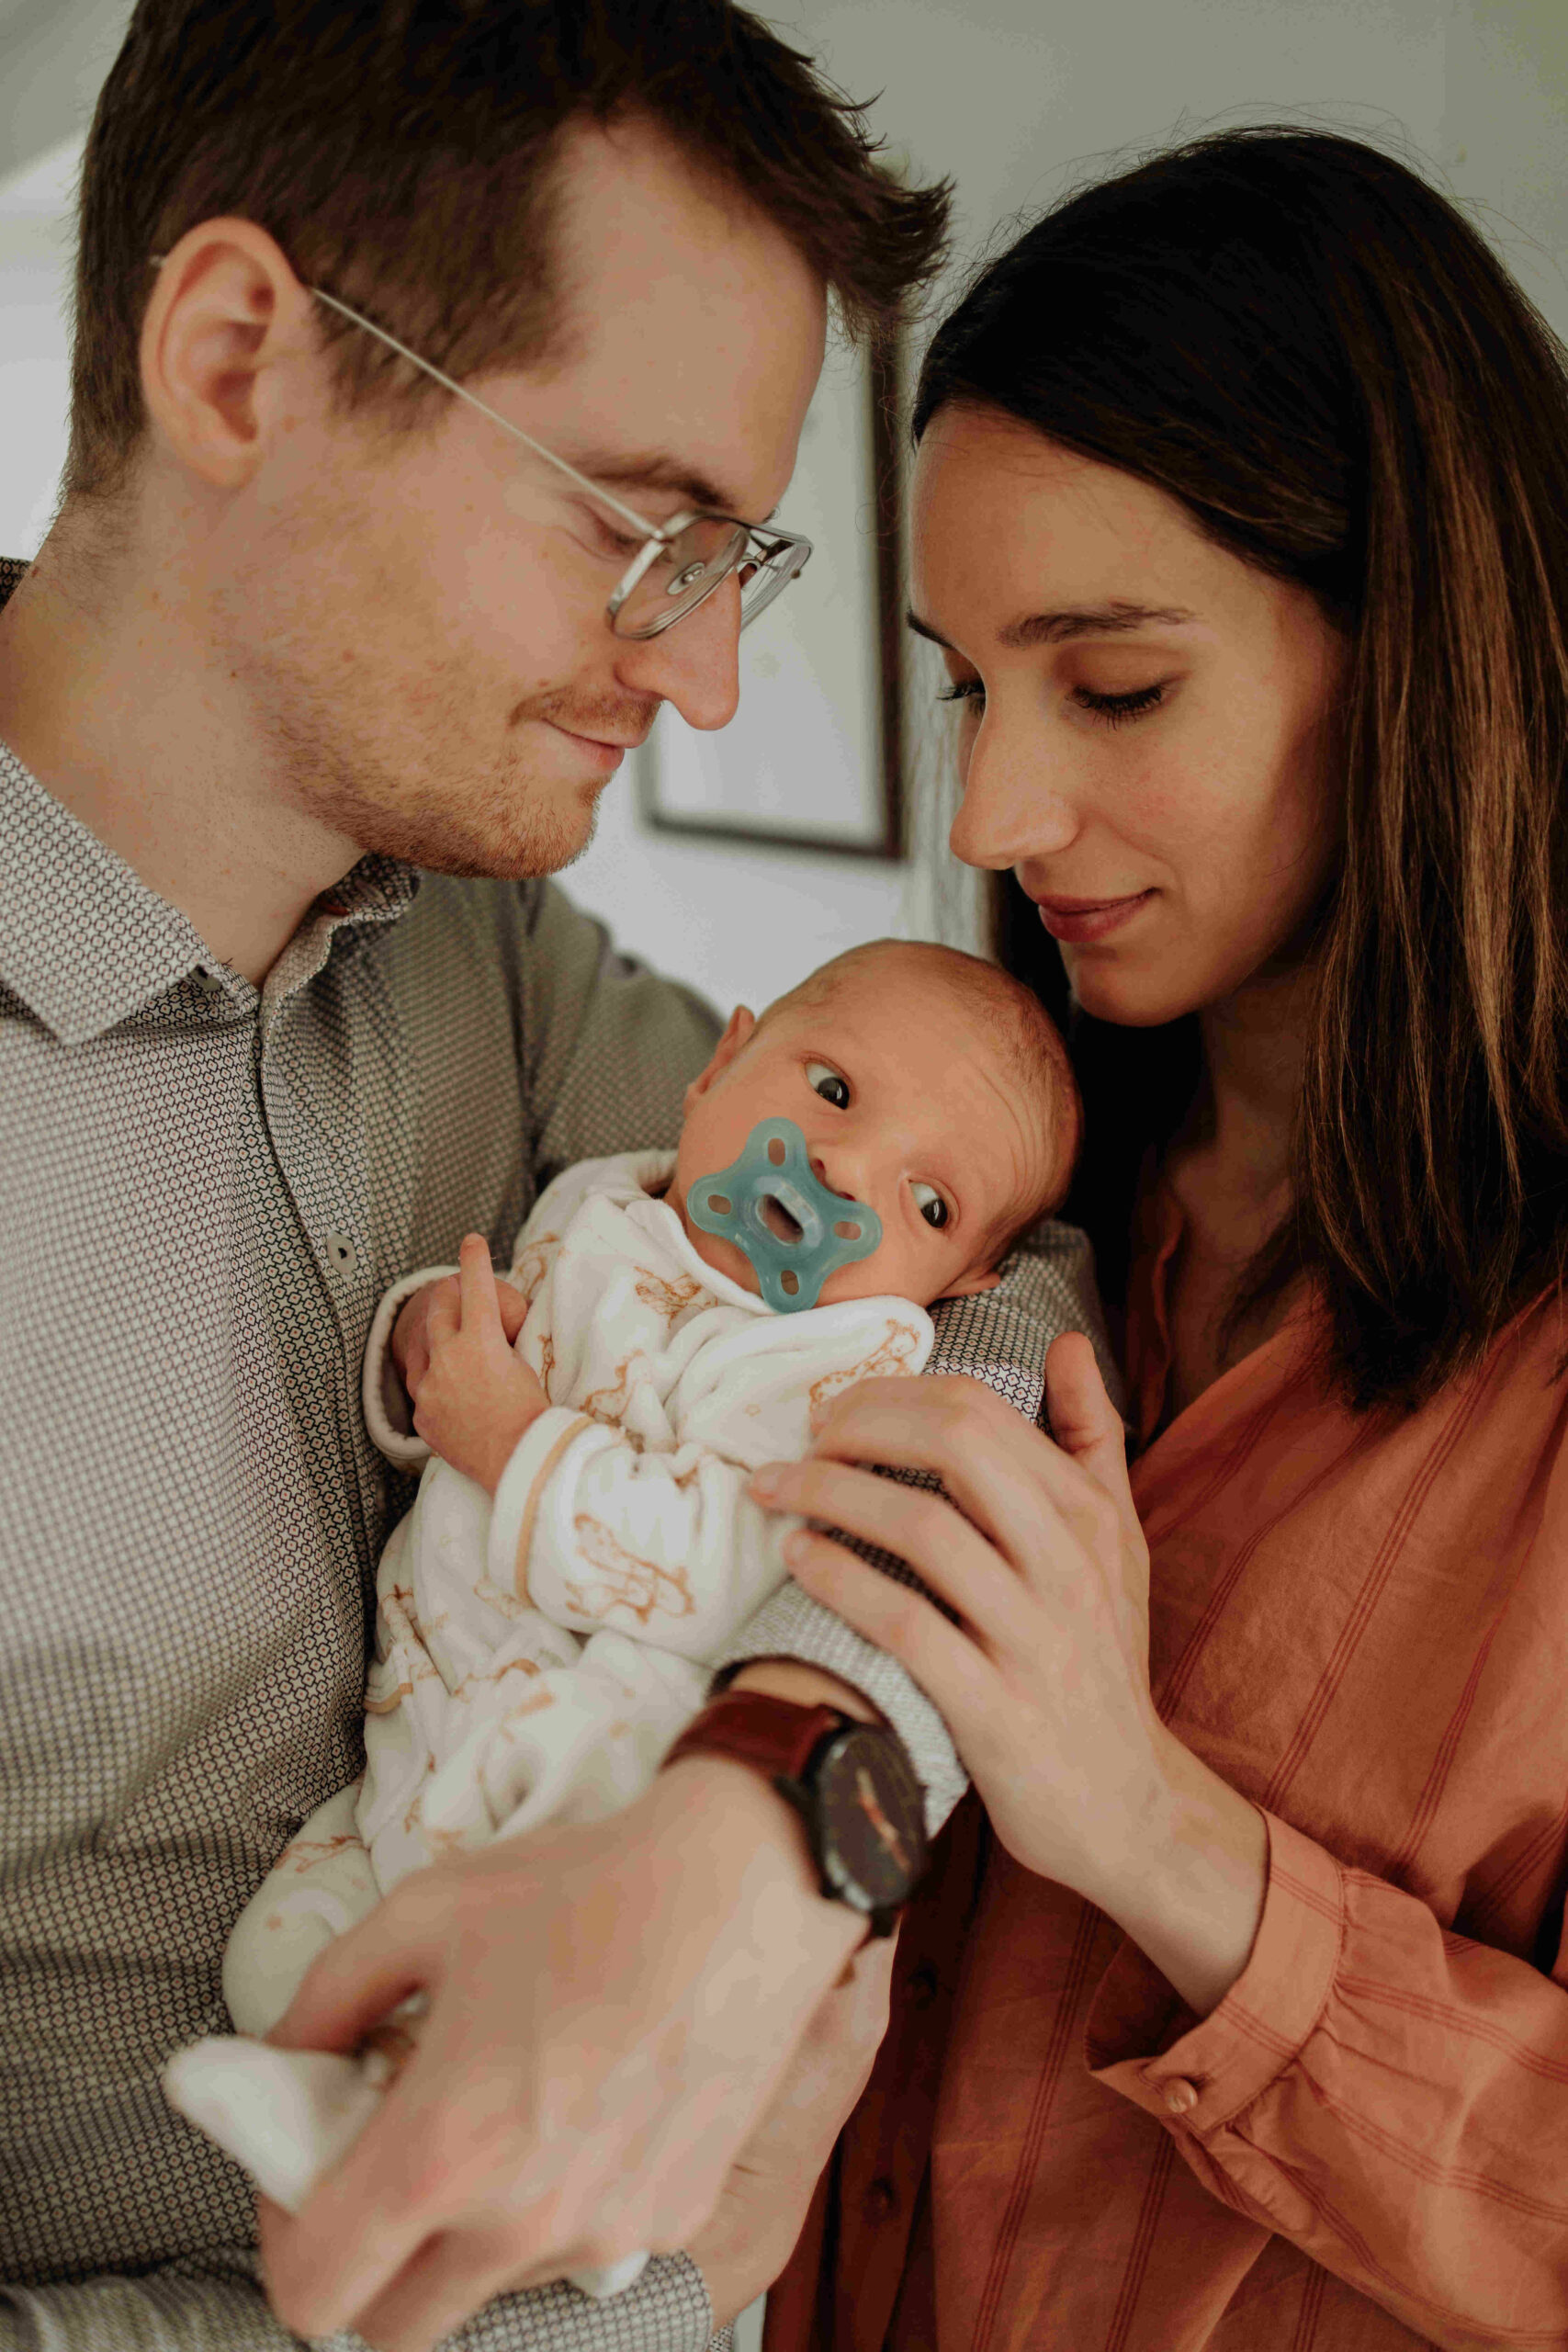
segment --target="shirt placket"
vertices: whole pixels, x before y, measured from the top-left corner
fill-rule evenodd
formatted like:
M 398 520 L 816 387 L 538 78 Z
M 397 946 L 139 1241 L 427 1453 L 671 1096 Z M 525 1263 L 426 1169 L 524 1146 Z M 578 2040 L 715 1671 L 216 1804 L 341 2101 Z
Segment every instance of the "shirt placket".
M 322 919 L 292 944 L 265 989 L 257 1036 L 257 1101 L 267 1146 L 316 1277 L 321 1322 L 289 1315 L 276 1329 L 328 1525 L 348 1514 L 348 1532 L 360 1577 L 367 1589 L 381 1531 L 382 1499 L 358 1408 L 359 1370 L 374 1308 L 378 1272 L 369 1220 L 374 1182 L 362 1125 L 354 1116 L 354 1071 L 347 1021 L 330 1035 L 325 998 L 341 1002 L 351 944 L 339 939 L 337 921 Z

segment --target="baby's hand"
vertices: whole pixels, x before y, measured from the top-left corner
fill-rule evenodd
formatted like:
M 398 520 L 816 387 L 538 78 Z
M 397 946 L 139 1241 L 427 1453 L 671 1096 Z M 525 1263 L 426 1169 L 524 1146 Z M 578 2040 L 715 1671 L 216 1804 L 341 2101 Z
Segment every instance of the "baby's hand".
M 549 1402 L 538 1377 L 513 1353 L 503 1326 L 488 1246 L 481 1235 L 468 1234 L 461 1246 L 457 1282 L 434 1285 L 423 1329 L 429 1358 L 415 1396 L 413 1424 L 419 1435 L 447 1463 L 492 1494 L 518 1442 Z
M 411 1400 L 416 1400 L 429 1363 L 428 1318 L 434 1303 L 445 1297 L 456 1309 L 460 1300 L 460 1280 L 450 1274 L 426 1285 L 406 1299 L 395 1320 L 389 1349 L 393 1363 Z M 528 1301 L 510 1282 L 497 1279 L 496 1291 L 502 1329 L 509 1343 L 514 1343 L 527 1317 Z

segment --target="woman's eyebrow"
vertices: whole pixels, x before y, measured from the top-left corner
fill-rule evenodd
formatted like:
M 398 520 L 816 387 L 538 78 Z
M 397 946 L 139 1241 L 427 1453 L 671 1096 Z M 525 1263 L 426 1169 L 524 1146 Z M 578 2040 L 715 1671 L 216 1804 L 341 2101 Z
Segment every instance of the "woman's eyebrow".
M 1028 616 L 1008 625 L 998 633 L 998 641 L 1008 650 L 1026 650 L 1032 646 L 1089 635 L 1126 633 L 1146 626 L 1180 626 L 1197 621 L 1200 616 L 1188 608 L 1151 607 L 1122 600 L 1112 600 L 1101 605 L 1065 609 Z M 906 616 L 908 628 L 918 635 L 949 650 L 954 650 L 942 634 L 911 610 Z

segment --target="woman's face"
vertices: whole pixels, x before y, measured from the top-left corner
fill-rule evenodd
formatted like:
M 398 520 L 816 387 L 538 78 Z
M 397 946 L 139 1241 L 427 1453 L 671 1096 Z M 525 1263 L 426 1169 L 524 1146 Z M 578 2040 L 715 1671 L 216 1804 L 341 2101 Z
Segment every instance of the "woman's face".
M 1265 576 L 1206 538 L 1177 501 L 1120 470 L 1084 458 L 994 411 L 951 406 L 937 413 L 921 442 L 915 480 L 912 571 L 915 623 L 941 644 L 960 710 L 963 801 L 950 837 L 955 855 L 978 868 L 1012 869 L 1058 942 L 1075 994 L 1089 1013 L 1143 1026 L 1226 1001 L 1251 977 L 1287 966 L 1335 863 L 1340 827 L 1335 721 L 1346 665 L 1346 646 L 1309 593 Z

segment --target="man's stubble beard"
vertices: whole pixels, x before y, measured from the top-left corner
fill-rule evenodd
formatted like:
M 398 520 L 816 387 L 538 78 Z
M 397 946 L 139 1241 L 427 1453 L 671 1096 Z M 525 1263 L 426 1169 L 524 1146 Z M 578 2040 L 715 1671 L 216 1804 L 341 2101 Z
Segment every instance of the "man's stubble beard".
M 362 854 L 378 854 L 458 878 L 524 879 L 558 873 L 583 854 L 593 835 L 599 795 L 613 778 L 541 786 L 522 746 L 503 743 L 482 768 L 477 747 L 468 761 L 444 759 L 432 743 L 465 741 L 457 681 L 447 695 L 452 725 L 443 731 L 437 712 L 427 710 L 413 759 L 394 766 L 379 741 L 351 737 L 312 682 L 269 661 L 255 680 L 258 719 L 273 747 L 288 795 L 300 810 L 351 840 Z M 512 723 L 565 714 L 571 706 L 570 689 L 555 689 L 515 706 Z M 625 725 L 625 706 L 617 718 L 584 696 L 579 725 Z

